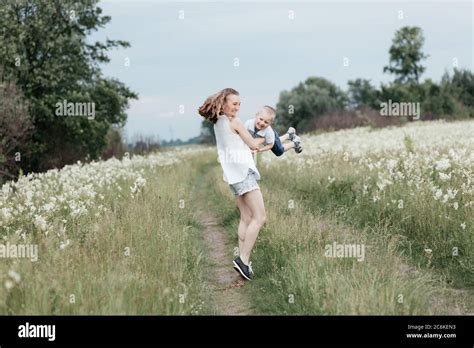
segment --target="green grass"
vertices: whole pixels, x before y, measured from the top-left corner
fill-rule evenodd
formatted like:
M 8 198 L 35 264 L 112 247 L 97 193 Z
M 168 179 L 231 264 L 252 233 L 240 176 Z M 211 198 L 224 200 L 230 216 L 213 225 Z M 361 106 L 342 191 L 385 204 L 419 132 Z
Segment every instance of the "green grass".
M 267 210 L 267 223 L 260 232 L 252 258 L 256 279 L 247 285 L 245 290 L 260 314 L 319 314 L 323 315 L 358 314 L 410 315 L 417 314 L 443 314 L 454 313 L 456 307 L 465 309 L 471 305 L 468 298 L 452 298 L 446 282 L 439 278 L 436 273 L 426 267 L 413 265 L 411 255 L 402 252 L 406 239 L 402 234 L 394 233 L 393 227 L 382 220 L 375 224 L 364 226 L 358 223 L 352 223 L 348 208 L 353 200 L 350 180 L 342 181 L 323 192 L 317 188 L 318 182 L 313 173 L 300 176 L 297 181 L 289 180 L 285 167 L 271 170 L 261 170 L 262 176 L 261 186 Z M 210 182 L 219 183 L 214 190 L 212 202 L 227 228 L 229 235 L 237 243 L 236 233 L 239 216 L 235 201 L 225 184 L 219 181 L 221 173 L 216 169 Z M 341 244 L 362 244 L 366 246 L 365 259 L 360 262 L 353 258 L 329 258 L 324 255 L 326 245 L 334 242 Z
M 333 167 L 298 173 L 298 180 L 289 179 L 291 168 L 283 166 L 270 169 L 260 168 L 262 179 L 260 183 L 265 201 L 268 219 L 258 238 L 252 257 L 256 278 L 241 288 L 259 314 L 402 314 L 460 314 L 473 311 L 473 292 L 469 282 L 469 266 L 464 272 L 459 263 L 469 264 L 469 254 L 462 253 L 458 260 L 442 255 L 442 250 L 456 244 L 473 242 L 468 235 L 450 230 L 442 221 L 435 219 L 440 212 L 421 204 L 422 196 L 406 201 L 404 215 L 395 207 L 379 209 L 362 200 L 357 187 L 360 178 L 335 161 Z M 39 262 L 20 259 L 5 259 L 0 265 L 0 314 L 72 314 L 191 315 L 216 313 L 208 276 L 212 266 L 202 234 L 203 229 L 195 215 L 196 209 L 209 209 L 220 217 L 230 240 L 229 256 L 237 245 L 237 229 L 239 214 L 235 200 L 222 178 L 222 172 L 212 150 L 172 166 L 144 170 L 143 175 L 147 181 L 144 191 L 134 198 L 130 198 L 130 182 L 121 182 L 120 189 L 107 190 L 102 204 L 108 208 L 107 213 L 97 216 L 94 211 L 75 220 L 68 219 L 65 232 L 72 243 L 63 250 L 58 247 L 58 239 L 36 235 L 31 242 L 39 244 Z M 334 242 L 341 244 L 359 244 L 365 246 L 365 259 L 360 262 L 353 258 L 330 258 L 325 256 L 325 246 Z M 4 285 L 10 269 L 21 275 L 21 281 L 8 291 Z M 454 283 L 463 284 L 469 288 L 454 292 L 450 289 Z M 422 252 L 425 247 L 433 248 L 433 259 L 428 259 Z M 338 178 L 331 185 L 324 180 L 329 175 Z M 429 234 L 429 226 L 437 226 L 438 234 Z M 394 199 L 394 190 L 382 199 Z M 446 242 L 446 233 L 452 233 L 452 239 Z
M 0 272 L 3 276 L 0 291 L 0 314 L 39 314 L 43 315 L 68 314 L 129 314 L 133 315 L 180 314 L 201 314 L 211 311 L 212 303 L 208 302 L 209 294 L 203 278 L 207 260 L 201 234 L 201 228 L 193 215 L 193 203 L 190 196 L 196 181 L 195 175 L 209 158 L 204 154 L 194 160 L 143 172 L 147 182 L 143 192 L 133 199 L 129 195 L 129 185 L 123 183 L 121 192 L 115 190 L 106 195 L 104 203 L 111 210 L 102 216 L 96 217 L 93 212 L 66 226 L 67 234 L 72 243 L 62 251 L 52 239 L 38 236 L 31 243 L 39 243 L 39 260 L 35 263 L 22 259 L 0 262 Z M 21 275 L 21 281 L 9 292 L 3 285 L 11 268 Z M 181 199 L 184 204 L 183 208 L 179 207 Z
M 269 170 L 263 170 L 263 175 L 270 188 L 282 186 L 295 193 L 291 199 L 297 200 L 311 212 L 317 214 L 336 215 L 338 220 L 359 229 L 369 227 L 375 231 L 382 224 L 390 235 L 397 235 L 399 239 L 399 251 L 407 256 L 411 265 L 434 270 L 451 285 L 457 287 L 474 287 L 474 236 L 472 231 L 460 229 L 460 221 L 468 221 L 474 218 L 472 211 L 469 217 L 466 208 L 457 212 L 432 200 L 430 192 L 423 192 L 412 196 L 409 186 L 398 184 L 387 188 L 380 204 L 373 204 L 370 197 L 361 195 L 363 178 L 370 174 L 361 172 L 355 174 L 347 165 L 334 161 L 331 168 L 318 168 L 312 171 L 298 171 L 298 180 L 286 180 L 289 171 L 283 165 Z M 398 208 L 397 203 L 401 198 L 404 202 L 403 210 Z M 337 179 L 329 185 L 327 180 L 328 175 Z M 432 249 L 431 257 L 426 256 L 425 249 Z

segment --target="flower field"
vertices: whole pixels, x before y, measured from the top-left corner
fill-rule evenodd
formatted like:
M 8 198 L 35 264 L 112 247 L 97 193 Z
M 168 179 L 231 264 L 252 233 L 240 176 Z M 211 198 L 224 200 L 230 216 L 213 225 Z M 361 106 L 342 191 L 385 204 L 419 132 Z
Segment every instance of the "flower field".
M 403 127 L 375 130 L 360 128 L 304 137 L 304 152 L 297 157 L 292 154 L 277 158 L 269 153 L 262 157 L 262 164 L 272 172 L 276 171 L 283 177 L 291 171 L 296 192 L 303 192 L 316 210 L 332 211 L 340 218 L 359 226 L 375 226 L 383 224 L 389 227 L 392 234 L 400 235 L 403 252 L 410 254 L 418 263 L 448 271 L 445 275 L 450 281 L 462 274 L 462 283 L 474 285 L 474 121 L 450 123 L 440 121 L 411 123 Z
M 201 251 L 200 241 L 195 239 L 196 228 L 193 224 L 188 197 L 195 179 L 188 174 L 195 170 L 192 163 L 199 162 L 202 154 L 209 153 L 205 148 L 199 147 L 195 149 L 185 148 L 159 152 L 145 156 L 137 156 L 86 163 L 78 163 L 44 173 L 24 176 L 17 181 L 4 184 L 0 192 L 0 314 L 174 314 L 195 313 L 202 305 L 203 284 L 198 266 Z M 180 297 L 189 296 L 184 304 L 180 302 Z M 180 209 L 180 202 L 186 202 L 186 209 Z
M 260 233 L 252 257 L 256 277 L 241 292 L 258 314 L 465 314 L 474 312 L 473 212 L 474 122 L 414 122 L 403 127 L 378 129 L 362 128 L 302 136 L 304 151 L 300 154 L 290 152 L 278 158 L 269 152 L 260 155 L 257 164 L 262 176 L 260 183 L 268 220 Z M 215 303 L 226 303 L 226 293 L 217 291 L 209 278 L 217 262 L 209 257 L 210 246 L 204 235 L 206 228 L 196 211 L 205 211 L 226 235 L 218 267 L 230 266 L 237 242 L 238 211 L 233 197 L 222 177 L 215 148 L 197 146 L 157 152 L 151 155 L 70 165 L 61 169 L 26 176 L 2 186 L 0 200 L 0 314 L 218 314 L 226 310 Z M 357 254 L 339 254 L 337 247 L 353 246 Z M 22 244 L 29 253 L 26 260 L 17 254 Z

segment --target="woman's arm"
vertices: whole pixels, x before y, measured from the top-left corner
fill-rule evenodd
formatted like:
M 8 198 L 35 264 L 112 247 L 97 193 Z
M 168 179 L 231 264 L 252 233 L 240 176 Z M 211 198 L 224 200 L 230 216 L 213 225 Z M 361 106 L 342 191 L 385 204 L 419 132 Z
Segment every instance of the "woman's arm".
M 235 130 L 244 142 L 253 150 L 258 150 L 259 148 L 259 142 L 253 138 L 246 128 L 242 122 L 238 117 L 234 117 L 230 122 L 231 127 Z

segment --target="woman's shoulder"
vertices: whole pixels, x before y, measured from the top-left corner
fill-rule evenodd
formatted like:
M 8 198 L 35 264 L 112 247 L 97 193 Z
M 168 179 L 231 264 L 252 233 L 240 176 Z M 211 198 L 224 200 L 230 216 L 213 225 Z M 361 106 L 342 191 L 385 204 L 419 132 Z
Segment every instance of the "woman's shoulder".
M 243 124 L 241 120 L 236 116 L 235 116 L 229 120 L 229 125 L 233 133 L 234 133 L 238 134 L 243 126 Z
M 239 117 L 235 116 L 228 121 L 232 124 L 243 124 L 241 119 Z

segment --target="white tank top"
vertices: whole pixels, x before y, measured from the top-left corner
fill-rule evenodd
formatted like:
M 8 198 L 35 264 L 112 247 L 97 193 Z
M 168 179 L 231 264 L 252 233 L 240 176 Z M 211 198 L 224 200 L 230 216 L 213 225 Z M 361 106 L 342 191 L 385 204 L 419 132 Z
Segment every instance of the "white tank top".
M 234 184 L 243 181 L 247 175 L 250 168 L 256 172 L 257 180 L 260 180 L 260 175 L 257 169 L 250 149 L 246 143 L 242 140 L 240 136 L 232 131 L 230 127 L 230 121 L 226 115 L 222 115 L 218 117 L 218 121 L 214 125 L 214 129 L 219 161 L 222 167 L 224 180 L 229 184 Z

